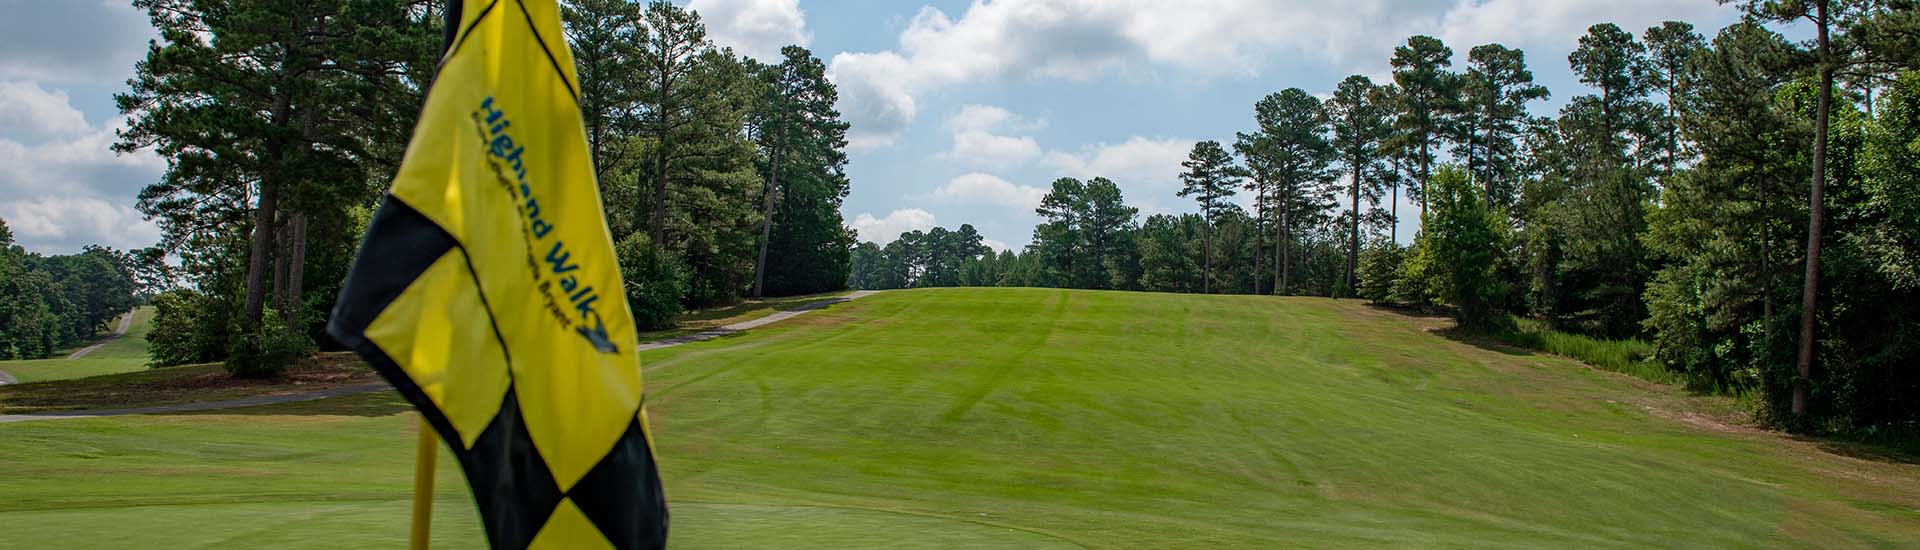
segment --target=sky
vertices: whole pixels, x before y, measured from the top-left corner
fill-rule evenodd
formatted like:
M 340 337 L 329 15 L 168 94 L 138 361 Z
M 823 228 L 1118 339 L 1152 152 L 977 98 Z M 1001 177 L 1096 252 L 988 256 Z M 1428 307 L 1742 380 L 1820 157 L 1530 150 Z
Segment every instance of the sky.
M 942 0 L 685 0 L 703 18 L 714 41 L 769 61 L 787 44 L 805 45 L 826 62 L 842 97 L 838 107 L 851 126 L 849 174 L 853 185 L 842 212 L 861 240 L 886 243 L 903 231 L 972 223 L 999 250 L 1027 245 L 1038 219 L 1032 212 L 1052 180 L 1061 177 L 1113 179 L 1143 215 L 1198 211 L 1191 202 L 1176 196 L 1180 163 L 1198 140 L 1232 141 L 1235 133 L 1253 129 L 1253 104 L 1263 96 L 1294 86 L 1324 98 L 1351 73 L 1387 82 L 1391 49 L 1417 33 L 1439 37 L 1454 50 L 1457 69 L 1472 46 L 1495 42 L 1524 50 L 1535 76 L 1554 96 L 1533 106 L 1536 114 L 1551 115 L 1570 98 L 1587 93 L 1565 62 L 1588 25 L 1610 21 L 1636 34 L 1667 19 L 1691 22 L 1709 37 L 1739 17 L 1735 9 L 1710 0 Z M 47 254 L 70 253 L 94 243 L 125 249 L 153 245 L 161 232 L 133 208 L 138 192 L 165 172 L 166 161 L 148 152 L 118 155 L 109 149 L 124 121 L 113 103 L 155 33 L 129 0 L 0 0 L 0 83 L 0 214 L 26 249 Z M 1409 209 L 1402 205 L 1402 240 L 1411 235 Z

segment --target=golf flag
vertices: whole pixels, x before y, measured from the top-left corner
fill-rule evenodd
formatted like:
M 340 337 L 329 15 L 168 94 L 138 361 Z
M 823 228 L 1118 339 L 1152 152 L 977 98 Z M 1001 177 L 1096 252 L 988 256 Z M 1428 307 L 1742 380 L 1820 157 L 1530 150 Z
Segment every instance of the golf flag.
M 493 548 L 660 548 L 666 541 L 666 507 L 649 442 L 635 332 L 595 182 L 578 105 L 576 79 L 555 0 L 456 0 L 459 21 L 393 185 L 373 217 L 327 328 L 333 337 L 360 354 L 421 412 L 462 465 Z

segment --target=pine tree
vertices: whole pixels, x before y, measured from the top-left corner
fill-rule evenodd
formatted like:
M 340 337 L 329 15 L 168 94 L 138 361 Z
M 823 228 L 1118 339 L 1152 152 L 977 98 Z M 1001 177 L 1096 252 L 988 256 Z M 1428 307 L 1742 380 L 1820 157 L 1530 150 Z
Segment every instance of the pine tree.
M 1381 179 L 1368 180 L 1369 171 L 1378 172 L 1382 142 L 1390 136 L 1391 127 L 1386 106 L 1378 104 L 1378 88 L 1365 76 L 1353 75 L 1343 80 L 1325 104 L 1332 135 L 1331 145 L 1338 162 L 1344 163 L 1350 182 L 1348 189 L 1349 209 L 1347 216 L 1349 236 L 1345 285 L 1350 292 L 1357 289 L 1361 234 L 1362 214 L 1359 207 L 1361 197 L 1365 195 L 1378 202 L 1382 184 Z
M 1396 146 L 1411 155 L 1417 174 L 1409 189 L 1421 196 L 1423 227 L 1427 208 L 1425 187 L 1431 176 L 1436 154 L 1443 136 L 1446 114 L 1458 108 L 1459 77 L 1446 70 L 1451 64 L 1452 50 L 1437 38 L 1422 35 L 1409 38 L 1406 45 L 1396 48 L 1391 61 L 1397 92 L 1395 128 L 1401 132 L 1395 136 Z
M 1549 97 L 1547 88 L 1534 83 L 1532 73 L 1526 68 L 1524 52 L 1495 44 L 1475 46 L 1469 53 L 1469 68 L 1463 79 L 1460 108 L 1454 129 L 1454 157 L 1465 159 L 1465 167 L 1472 182 L 1480 186 L 1488 208 L 1509 207 L 1515 202 L 1516 185 L 1514 181 L 1517 161 L 1517 143 L 1529 120 L 1527 104 Z
M 1705 48 L 1705 41 L 1688 22 L 1666 21 L 1660 26 L 1647 29 L 1642 36 L 1648 46 L 1650 59 L 1649 86 L 1661 91 L 1665 97 L 1665 112 L 1658 120 L 1658 130 L 1664 130 L 1665 138 L 1659 143 L 1658 153 L 1662 171 L 1661 180 L 1662 189 L 1673 178 L 1678 165 L 1683 161 L 1684 150 L 1680 136 L 1678 105 L 1685 101 L 1696 78 L 1694 58 Z
M 845 172 L 847 157 L 844 151 L 848 126 L 834 106 L 838 99 L 837 89 L 825 76 L 825 65 L 804 48 L 790 45 L 782 50 L 783 60 L 777 65 L 755 67 L 761 97 L 749 112 L 748 122 L 763 156 L 766 185 L 762 193 L 762 233 L 755 265 L 754 296 L 764 295 L 769 287 L 776 294 L 793 294 L 833 290 L 844 277 L 851 237 L 844 227 L 839 208 L 851 185 Z
M 1188 159 L 1181 164 L 1187 170 L 1180 176 L 1184 186 L 1177 196 L 1184 197 L 1194 197 L 1200 208 L 1202 239 L 1202 253 L 1201 292 L 1213 293 L 1213 259 L 1212 224 L 1215 216 L 1233 205 L 1223 200 L 1234 195 L 1242 177 L 1242 170 L 1233 165 L 1232 156 L 1216 141 L 1210 140 L 1196 143 Z
M 1271 205 L 1278 218 L 1275 246 L 1277 293 L 1286 294 L 1292 291 L 1293 250 L 1296 232 L 1305 217 L 1317 215 L 1332 206 L 1332 189 L 1323 185 L 1332 179 L 1331 165 L 1334 158 L 1334 150 L 1327 137 L 1327 117 L 1318 99 L 1298 88 L 1291 88 L 1264 98 L 1256 104 L 1256 118 L 1261 138 L 1250 140 L 1259 144 L 1251 150 L 1249 165 L 1257 172 L 1263 172 L 1272 185 Z

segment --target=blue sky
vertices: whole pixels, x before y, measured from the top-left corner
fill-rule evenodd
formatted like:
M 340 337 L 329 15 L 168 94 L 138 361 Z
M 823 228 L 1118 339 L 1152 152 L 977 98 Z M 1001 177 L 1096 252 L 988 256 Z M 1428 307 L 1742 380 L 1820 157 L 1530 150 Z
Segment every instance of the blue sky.
M 827 62 L 855 141 L 849 168 L 854 187 L 842 212 L 864 240 L 887 242 L 903 230 L 972 223 L 997 247 L 1019 247 L 1029 242 L 1038 197 L 1055 177 L 1113 178 L 1143 214 L 1195 210 L 1176 195 L 1179 164 L 1195 141 L 1227 140 L 1252 126 L 1252 106 L 1261 96 L 1294 86 L 1322 96 L 1349 73 L 1386 80 L 1390 50 L 1414 33 L 1438 36 L 1456 51 L 1456 66 L 1473 45 L 1494 42 L 1525 49 L 1530 67 L 1554 95 L 1534 110 L 1549 115 L 1571 97 L 1587 93 L 1567 68 L 1566 57 L 1588 25 L 1609 21 L 1635 33 L 1669 18 L 1693 23 L 1708 37 L 1738 16 L 1713 0 L 1094 0 L 900 1 L 690 0 L 717 42 L 768 59 L 784 44 L 801 43 Z M 165 161 L 148 154 L 116 155 L 107 149 L 122 122 L 112 103 L 153 33 L 127 0 L 0 0 L 8 19 L 0 21 L 0 166 L 0 214 L 30 251 L 65 254 L 93 242 L 124 248 L 152 245 L 160 232 L 132 209 L 135 195 L 164 170 Z

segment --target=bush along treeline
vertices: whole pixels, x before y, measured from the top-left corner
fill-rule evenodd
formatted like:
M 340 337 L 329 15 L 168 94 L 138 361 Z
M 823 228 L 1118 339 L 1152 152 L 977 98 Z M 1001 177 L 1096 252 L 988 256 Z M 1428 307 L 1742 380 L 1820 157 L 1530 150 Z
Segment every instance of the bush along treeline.
M 0 219 L 0 360 L 48 358 L 56 350 L 76 346 L 109 329 L 108 322 L 127 312 L 145 297 L 145 289 L 157 287 L 166 269 L 156 248 L 126 252 L 90 245 L 79 254 L 48 256 L 28 252 L 14 243 L 10 228 Z
M 1433 37 L 1415 36 L 1393 51 L 1390 83 L 1348 76 L 1325 101 L 1297 88 L 1270 95 L 1254 105 L 1255 130 L 1228 143 L 1200 142 L 1184 164 L 1182 197 L 1195 201 L 1197 213 L 1139 218 L 1108 179 L 1056 181 L 1036 212 L 1045 218 L 1024 250 L 990 253 L 970 228 L 909 233 L 883 247 L 866 242 L 855 249 L 850 285 L 861 288 L 986 285 L 1361 297 L 1379 304 L 1451 310 L 1464 327 L 1496 335 L 1525 336 L 1595 348 L 1609 339 L 1651 342 L 1610 347 L 1608 354 L 1647 354 L 1660 375 L 1704 390 L 1754 396 L 1762 419 L 1783 427 L 1865 436 L 1912 438 L 1920 428 L 1920 254 L 1920 6 L 1910 0 L 1809 0 L 1789 2 L 1739 2 L 1748 16 L 1708 38 L 1686 23 L 1667 22 L 1636 35 L 1609 23 L 1591 26 L 1567 61 L 1586 88 L 1550 118 L 1529 111 L 1550 92 L 1534 82 L 1523 52 L 1496 44 L 1472 47 L 1456 70 L 1453 50 Z M 1419 228 L 1406 246 L 1397 231 L 1401 194 L 1413 205 Z M 1802 24 L 1814 38 L 1796 44 L 1771 27 Z
M 441 51 L 444 2 L 424 0 L 341 0 L 260 2 L 139 0 L 160 35 L 136 69 L 131 90 L 116 99 L 131 122 L 116 148 L 153 150 L 170 160 L 166 175 L 141 193 L 138 207 L 163 228 L 162 250 L 177 257 L 183 285 L 157 296 L 151 352 L 154 365 L 224 361 L 236 376 L 273 376 L 292 359 L 328 341 L 322 328 L 373 209 L 400 162 Z M 845 285 L 852 238 L 838 212 L 850 184 L 844 172 L 846 125 L 832 108 L 838 96 L 820 61 L 804 48 L 788 47 L 777 62 L 763 63 L 712 45 L 697 14 L 664 1 L 580 0 L 563 3 L 564 37 L 572 48 L 594 167 L 632 306 L 642 329 L 663 328 L 684 308 L 727 303 L 751 296 L 831 291 Z

